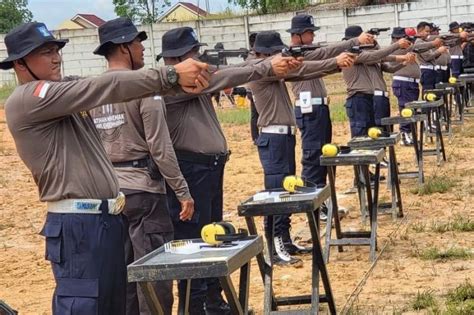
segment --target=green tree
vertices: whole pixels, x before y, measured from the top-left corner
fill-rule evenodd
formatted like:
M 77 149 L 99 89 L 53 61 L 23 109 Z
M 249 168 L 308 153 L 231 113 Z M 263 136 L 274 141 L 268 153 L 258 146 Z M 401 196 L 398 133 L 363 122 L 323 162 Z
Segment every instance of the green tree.
M 28 2 L 27 0 L 0 0 L 0 33 L 6 33 L 19 24 L 31 21 L 33 17 L 31 11 L 27 8 Z
M 256 11 L 263 14 L 274 12 L 278 12 L 292 10 L 298 10 L 303 8 L 309 4 L 310 0 L 228 0 L 229 3 L 233 3 L 239 5 L 240 7 Z
M 170 0 L 113 0 L 113 4 L 115 5 L 115 12 L 118 16 L 125 17 L 129 18 L 135 22 L 139 22 L 145 24 L 149 24 L 157 22 L 158 19 L 161 14 L 164 13 L 165 9 L 170 6 Z

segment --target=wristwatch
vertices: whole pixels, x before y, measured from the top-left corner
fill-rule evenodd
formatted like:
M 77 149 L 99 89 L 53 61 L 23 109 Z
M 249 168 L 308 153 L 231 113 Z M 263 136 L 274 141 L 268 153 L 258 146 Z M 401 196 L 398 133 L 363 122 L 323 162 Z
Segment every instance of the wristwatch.
M 173 86 L 175 86 L 178 84 L 179 76 L 174 66 L 167 66 L 166 70 L 166 74 L 168 82 Z

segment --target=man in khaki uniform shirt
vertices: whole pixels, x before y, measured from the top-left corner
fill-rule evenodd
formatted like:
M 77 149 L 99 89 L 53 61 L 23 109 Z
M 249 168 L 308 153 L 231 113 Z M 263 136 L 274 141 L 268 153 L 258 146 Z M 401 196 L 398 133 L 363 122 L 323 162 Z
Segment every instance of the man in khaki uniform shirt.
M 51 262 L 56 284 L 53 300 L 52 314 L 125 315 L 126 268 L 124 259 L 123 240 L 125 233 L 121 214 L 124 198 L 119 196 L 119 184 L 112 165 L 105 151 L 88 111 L 97 106 L 137 99 L 160 93 L 179 91 L 178 84 L 190 92 L 198 92 L 208 85 L 207 65 L 189 60 L 173 67 L 123 72 L 119 71 L 77 81 L 61 82 L 61 58 L 59 51 L 68 40 L 55 38 L 43 23 L 34 22 L 19 25 L 4 37 L 9 57 L 0 62 L 0 69 L 14 69 L 20 83 L 5 104 L 6 120 L 21 158 L 31 172 L 39 191 L 40 201 L 47 202 L 48 214 L 41 234 L 46 237 L 46 259 Z
M 286 87 L 285 81 L 300 81 L 318 78 L 338 70 L 346 63 L 351 64 L 353 58 L 347 54 L 342 54 L 336 58 L 332 58 L 320 61 L 304 61 L 302 67 L 297 71 L 282 78 L 267 78 L 252 82 L 249 85 L 253 92 L 257 111 L 259 115 L 257 124 L 260 129 L 260 133 L 257 142 L 259 156 L 264 172 L 264 181 L 265 189 L 281 188 L 284 177 L 295 174 L 295 137 L 296 121 L 293 106 Z M 268 242 L 274 242 L 275 253 L 271 253 L 274 262 L 280 264 L 292 264 L 301 260 L 289 255 L 288 250 L 298 253 L 309 251 L 292 243 L 290 235 L 291 220 L 289 215 L 274 216 L 274 238 L 269 240 L 269 235 L 272 228 L 265 217 L 265 230 Z M 257 60 L 268 57 L 279 53 L 285 47 L 278 32 L 271 31 L 258 32 L 254 48 Z
M 301 133 L 302 145 L 302 177 L 314 183 L 321 188 L 326 186 L 327 178 L 327 167 L 320 165 L 320 157 L 322 154 L 322 146 L 327 143 L 331 143 L 332 139 L 332 127 L 329 108 L 329 99 L 323 78 L 317 78 L 309 80 L 293 82 L 291 83 L 293 95 L 296 97 L 295 110 L 296 123 Z M 314 18 L 310 15 L 300 14 L 293 17 L 291 23 L 291 28 L 287 30 L 291 35 L 291 46 L 312 45 L 314 38 L 314 32 L 320 29 L 314 25 Z M 334 57 L 354 46 L 362 44 L 370 44 L 373 40 L 373 36 L 367 33 L 364 33 L 359 36 L 347 41 L 335 43 L 315 50 L 305 54 L 305 60 L 319 60 Z M 298 251 L 294 243 L 284 237 L 284 242 L 288 253 L 297 255 Z M 320 217 L 323 222 L 327 217 L 327 207 L 324 203 L 320 209 Z M 306 107 L 301 107 L 302 102 L 301 97 L 306 97 L 311 100 L 310 105 Z M 344 209 L 339 207 L 340 212 L 345 213 Z
M 177 158 L 182 172 L 188 184 L 195 203 L 195 213 L 190 221 L 180 221 L 177 215 L 179 211 L 179 204 L 173 192 L 168 191 L 170 210 L 175 229 L 175 238 L 180 239 L 200 237 L 200 231 L 203 225 L 213 222 L 223 221 L 223 179 L 225 166 L 230 154 L 224 134 L 222 130 L 209 94 L 213 92 L 277 74 L 278 69 L 277 64 L 295 59 L 279 57 L 271 60 L 260 61 L 254 60 L 248 65 L 244 63 L 237 66 L 229 66 L 221 67 L 212 76 L 209 88 L 203 92 L 207 93 L 196 96 L 187 96 L 165 97 L 164 101 L 167 108 L 167 121 Z M 191 282 L 190 310 L 192 314 L 222 315 L 229 314 L 230 310 L 222 298 L 220 285 L 216 278 L 210 279 L 196 279 Z M 166 64 L 173 64 L 189 58 L 197 58 L 200 45 L 204 45 L 197 40 L 197 36 L 191 27 L 181 27 L 166 32 L 162 38 L 162 56 Z M 182 299 L 185 288 L 185 282 L 180 282 L 178 288 Z M 286 70 L 281 73 L 286 74 Z
M 405 48 L 411 45 L 407 39 L 402 39 L 397 42 L 387 47 L 381 49 L 367 50 L 362 51 L 356 58 L 354 67 L 343 69 L 343 77 L 347 86 L 346 112 L 349 118 L 350 123 L 351 137 L 362 136 L 366 136 L 369 128 L 375 126 L 376 108 L 381 118 L 383 113 L 389 111 L 389 107 L 385 83 L 378 81 L 373 81 L 381 76 L 380 72 L 376 74 L 371 71 L 371 67 L 384 61 L 398 61 L 403 62 L 405 58 L 401 56 L 391 56 L 389 55 L 401 47 Z M 344 40 L 349 40 L 360 35 L 363 31 L 361 27 L 356 25 L 346 28 Z M 380 70 L 380 66 L 376 68 L 376 72 Z
M 186 183 L 179 169 L 166 122 L 164 105 L 161 100 L 161 96 L 156 95 L 145 99 L 135 100 L 125 103 L 109 104 L 93 109 L 91 115 L 98 130 L 106 150 L 115 168 L 119 181 L 120 188 L 127 198 L 123 213 L 128 224 L 128 234 L 130 238 L 125 244 L 126 263 L 129 264 L 173 239 L 173 226 L 170 218 L 166 197 L 165 180 L 177 195 L 182 207 L 180 220 L 190 220 L 194 210 L 194 203 Z M 146 32 L 139 32 L 128 18 L 119 18 L 107 22 L 99 27 L 99 35 L 100 45 L 93 53 L 104 56 L 108 62 L 108 72 L 123 70 L 137 70 L 144 66 L 143 54 L 144 48 L 141 42 L 147 38 Z M 150 314 L 141 290 L 137 290 L 136 283 L 129 283 L 127 290 L 127 315 Z M 172 281 L 154 282 L 154 288 L 166 314 L 171 314 L 173 301 L 172 288 Z

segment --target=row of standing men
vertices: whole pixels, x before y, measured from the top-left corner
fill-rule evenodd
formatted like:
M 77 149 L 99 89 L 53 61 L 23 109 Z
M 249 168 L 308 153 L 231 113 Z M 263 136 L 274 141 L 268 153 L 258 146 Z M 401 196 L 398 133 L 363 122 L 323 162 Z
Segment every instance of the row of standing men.
M 106 58 L 110 67 L 102 77 L 58 82 L 58 51 L 66 44 L 66 40 L 56 40 L 42 23 L 29 23 L 14 29 L 4 38 L 10 56 L 0 63 L 2 69 L 14 68 L 21 83 L 6 103 L 7 122 L 16 143 L 20 156 L 31 171 L 39 189 L 41 201 L 48 202 L 48 215 L 42 233 L 46 238 L 46 258 L 51 261 L 57 285 L 53 300 L 53 313 L 104 314 L 145 314 L 149 312 L 143 297 L 134 284 L 126 284 L 125 260 L 116 258 L 127 256 L 127 263 L 139 258 L 170 240 L 199 237 L 203 224 L 222 220 L 224 168 L 230 153 L 208 93 L 248 82 L 253 94 L 258 117 L 259 136 L 256 142 L 265 176 L 265 188 L 280 187 L 284 177 L 295 173 L 295 126 L 301 130 L 303 141 L 303 176 L 323 187 L 326 181 L 326 170 L 318 164 L 322 145 L 332 140 L 327 93 L 321 77 L 342 70 L 348 89 L 347 111 L 353 136 L 361 135 L 379 119 L 390 114 L 382 69 L 400 70 L 414 64 L 414 55 L 408 52 L 413 45 L 403 36 L 387 48 L 375 47 L 356 56 L 346 52 L 351 47 L 374 42 L 374 37 L 355 26 L 346 28 L 344 41 L 306 53 L 303 62 L 275 56 L 285 47 L 277 31 L 260 32 L 256 37 L 252 55 L 244 63 L 219 69 L 208 78 L 200 70 L 202 65 L 188 61 L 197 57 L 201 44 L 191 28 L 184 27 L 168 31 L 162 38 L 162 57 L 167 67 L 154 70 L 134 71 L 144 66 L 142 41 L 148 37 L 127 19 L 119 18 L 108 22 L 99 28 L 100 46 L 93 52 Z M 193 314 L 225 314 L 231 312 L 222 297 L 217 278 L 192 281 L 190 308 Z M 298 260 L 291 255 L 308 251 L 293 242 L 290 235 L 290 216 L 279 216 L 275 223 L 275 251 L 272 256 L 276 263 L 290 264 Z M 291 22 L 291 46 L 311 44 L 317 27 L 310 15 L 296 15 Z M 166 313 L 171 313 L 173 300 L 171 282 L 159 282 L 154 285 Z M 187 69 L 194 69 L 195 83 L 186 86 L 181 82 L 190 75 L 180 65 L 187 62 Z M 430 47 L 441 55 L 439 41 L 426 40 L 417 44 Z M 127 200 L 122 215 L 117 215 L 121 198 L 116 198 L 119 188 Z M 298 100 L 294 108 L 285 84 L 292 81 L 292 89 Z M 178 287 L 181 299 L 185 287 L 180 283 Z M 310 100 L 309 106 L 297 96 Z M 41 141 L 50 145 L 37 146 Z M 125 287 L 127 300 L 124 304 Z

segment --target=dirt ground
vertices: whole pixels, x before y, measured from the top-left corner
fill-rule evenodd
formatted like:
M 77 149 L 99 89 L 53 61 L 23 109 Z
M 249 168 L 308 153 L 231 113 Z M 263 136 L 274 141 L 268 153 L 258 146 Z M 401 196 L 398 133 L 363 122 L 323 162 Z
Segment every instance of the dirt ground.
M 474 280 L 474 259 L 440 260 L 421 260 L 418 254 L 430 246 L 445 250 L 453 247 L 462 248 L 473 253 L 474 232 L 457 232 L 435 233 L 431 228 L 436 223 L 446 223 L 457 215 L 474 219 L 474 189 L 472 185 L 474 177 L 474 122 L 466 121 L 465 125 L 455 127 L 454 137 L 447 145 L 448 162 L 437 168 L 434 157 L 425 158 L 426 177 L 446 176 L 454 182 L 454 186 L 448 192 L 419 196 L 409 191 L 417 186 L 416 180 L 402 180 L 402 193 L 405 215 L 403 219 L 393 220 L 390 215 L 379 216 L 379 251 L 384 250 L 374 267 L 370 262 L 367 247 L 351 247 L 340 253 L 333 249 L 328 267 L 330 279 L 338 310 L 361 314 L 413 313 L 410 302 L 419 291 L 432 290 L 441 300 L 447 291 L 456 287 L 467 279 Z M 4 112 L 0 109 L 0 300 L 4 300 L 22 314 L 49 314 L 54 283 L 50 267 L 44 259 L 44 241 L 38 234 L 42 226 L 45 215 L 45 206 L 38 202 L 37 190 L 31 177 L 16 153 L 11 137 L 6 128 Z M 237 205 L 263 187 L 263 175 L 255 146 L 251 142 L 248 126 L 223 126 L 233 155 L 226 168 L 225 181 L 225 219 L 233 222 L 237 227 L 245 227 L 245 223 L 237 214 Z M 303 267 L 277 267 L 275 274 L 277 294 L 310 294 L 310 256 L 303 256 Z M 360 217 L 356 195 L 342 195 L 352 184 L 352 168 L 344 167 L 337 170 L 337 190 L 340 196 L 340 204 L 350 210 L 349 217 L 342 221 L 345 228 L 356 228 L 360 226 Z M 263 286 L 255 261 L 252 266 L 250 304 L 257 314 L 263 314 Z M 414 168 L 414 156 L 411 148 L 397 146 L 396 150 L 402 168 Z M 303 216 L 293 216 L 292 234 L 299 236 L 304 240 L 308 238 L 308 230 Z M 335 142 L 343 144 L 349 140 L 347 123 L 337 123 L 334 129 Z M 381 194 L 383 199 L 388 200 L 388 191 L 383 183 Z M 301 157 L 297 143 L 297 161 Z M 367 275 L 367 281 L 358 286 Z M 263 226 L 260 220 L 257 226 Z

